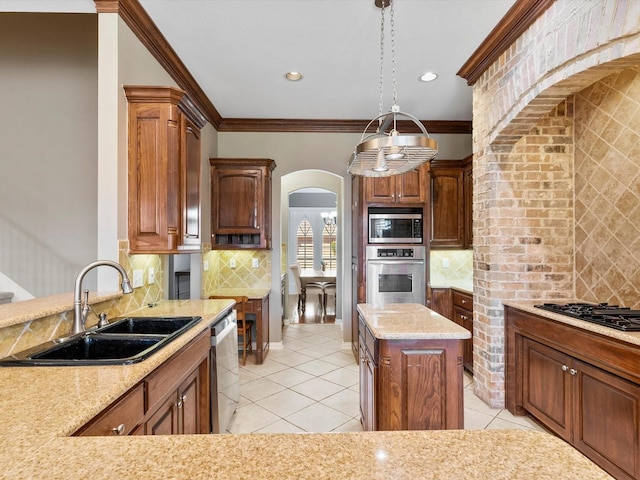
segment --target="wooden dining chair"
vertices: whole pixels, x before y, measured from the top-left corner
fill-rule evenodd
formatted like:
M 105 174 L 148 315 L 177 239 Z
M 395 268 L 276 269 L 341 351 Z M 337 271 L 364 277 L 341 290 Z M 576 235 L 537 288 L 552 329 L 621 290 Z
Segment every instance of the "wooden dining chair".
M 328 282 L 323 285 L 323 290 L 324 294 L 323 297 L 323 303 L 324 313 L 326 316 L 327 312 L 327 297 L 331 296 L 334 297 L 334 303 L 336 300 L 336 284 L 332 282 Z
M 319 299 L 319 304 L 320 312 L 322 309 L 322 304 L 324 293 L 323 284 L 318 282 L 307 282 L 304 287 L 302 285 L 299 266 L 297 264 L 293 264 L 289 267 L 292 273 L 298 298 L 298 310 L 304 313 L 306 305 L 307 294 L 317 294 Z
M 236 301 L 235 307 L 237 318 L 238 335 L 241 339 L 242 351 L 242 364 L 246 365 L 247 352 L 252 355 L 252 329 L 254 322 L 253 320 L 247 318 L 247 313 L 246 309 L 249 300 L 247 296 L 235 296 L 213 295 L 209 299 L 232 299 Z

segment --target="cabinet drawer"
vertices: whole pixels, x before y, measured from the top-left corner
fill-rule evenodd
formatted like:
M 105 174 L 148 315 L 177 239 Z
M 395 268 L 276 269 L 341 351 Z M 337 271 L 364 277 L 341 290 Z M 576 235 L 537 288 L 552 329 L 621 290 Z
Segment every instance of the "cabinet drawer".
M 467 310 L 471 312 L 473 311 L 473 299 L 471 295 L 454 290 L 452 290 L 452 295 L 453 305 Z
M 163 364 L 153 373 L 146 378 L 147 390 L 148 410 L 153 410 L 154 405 L 162 400 L 168 392 L 176 390 L 187 374 L 192 371 L 209 355 L 210 345 L 210 332 L 207 328 L 184 349 L 178 352 Z
M 128 435 L 140 422 L 144 415 L 144 384 L 139 384 L 105 410 L 88 425 L 79 431 L 77 435 L 84 436 Z

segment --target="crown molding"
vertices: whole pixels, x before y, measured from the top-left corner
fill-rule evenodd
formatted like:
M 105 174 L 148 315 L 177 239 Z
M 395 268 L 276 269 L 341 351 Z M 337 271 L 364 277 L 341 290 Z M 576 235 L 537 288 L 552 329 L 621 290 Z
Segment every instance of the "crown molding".
M 482 43 L 460 69 L 456 74 L 465 79 L 471 87 L 478 79 L 516 40 L 530 26 L 553 4 L 556 0 L 517 0 L 501 20 Z
M 216 130 L 224 132 L 317 132 L 361 133 L 371 120 L 267 119 L 223 118 L 196 81 L 150 17 L 141 5 L 138 0 L 94 0 L 97 13 L 118 13 L 123 20 L 141 42 L 197 107 Z M 421 121 L 429 133 L 471 134 L 472 129 L 470 121 Z M 399 126 L 402 133 L 420 133 L 419 127 L 409 121 L 400 121 Z

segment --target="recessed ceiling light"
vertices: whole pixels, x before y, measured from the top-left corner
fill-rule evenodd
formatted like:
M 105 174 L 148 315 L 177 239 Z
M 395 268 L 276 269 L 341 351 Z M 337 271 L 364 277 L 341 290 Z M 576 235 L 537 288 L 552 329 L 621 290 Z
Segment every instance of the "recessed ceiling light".
M 436 79 L 439 76 L 435 73 L 431 72 L 426 72 L 419 77 L 419 80 L 423 82 L 430 82 Z
M 285 74 L 285 76 L 288 80 L 293 81 L 298 81 L 302 79 L 302 74 L 299 72 L 294 71 L 290 71 Z

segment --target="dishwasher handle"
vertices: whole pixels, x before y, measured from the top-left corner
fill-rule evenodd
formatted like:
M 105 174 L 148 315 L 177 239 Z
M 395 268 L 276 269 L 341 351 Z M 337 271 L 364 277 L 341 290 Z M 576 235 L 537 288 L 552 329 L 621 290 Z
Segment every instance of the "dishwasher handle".
M 224 339 L 227 336 L 232 332 L 237 330 L 235 310 L 222 320 L 215 325 L 215 327 L 222 327 L 222 330 L 215 329 L 215 335 L 212 335 L 211 339 L 211 343 L 212 347 L 219 345 Z

